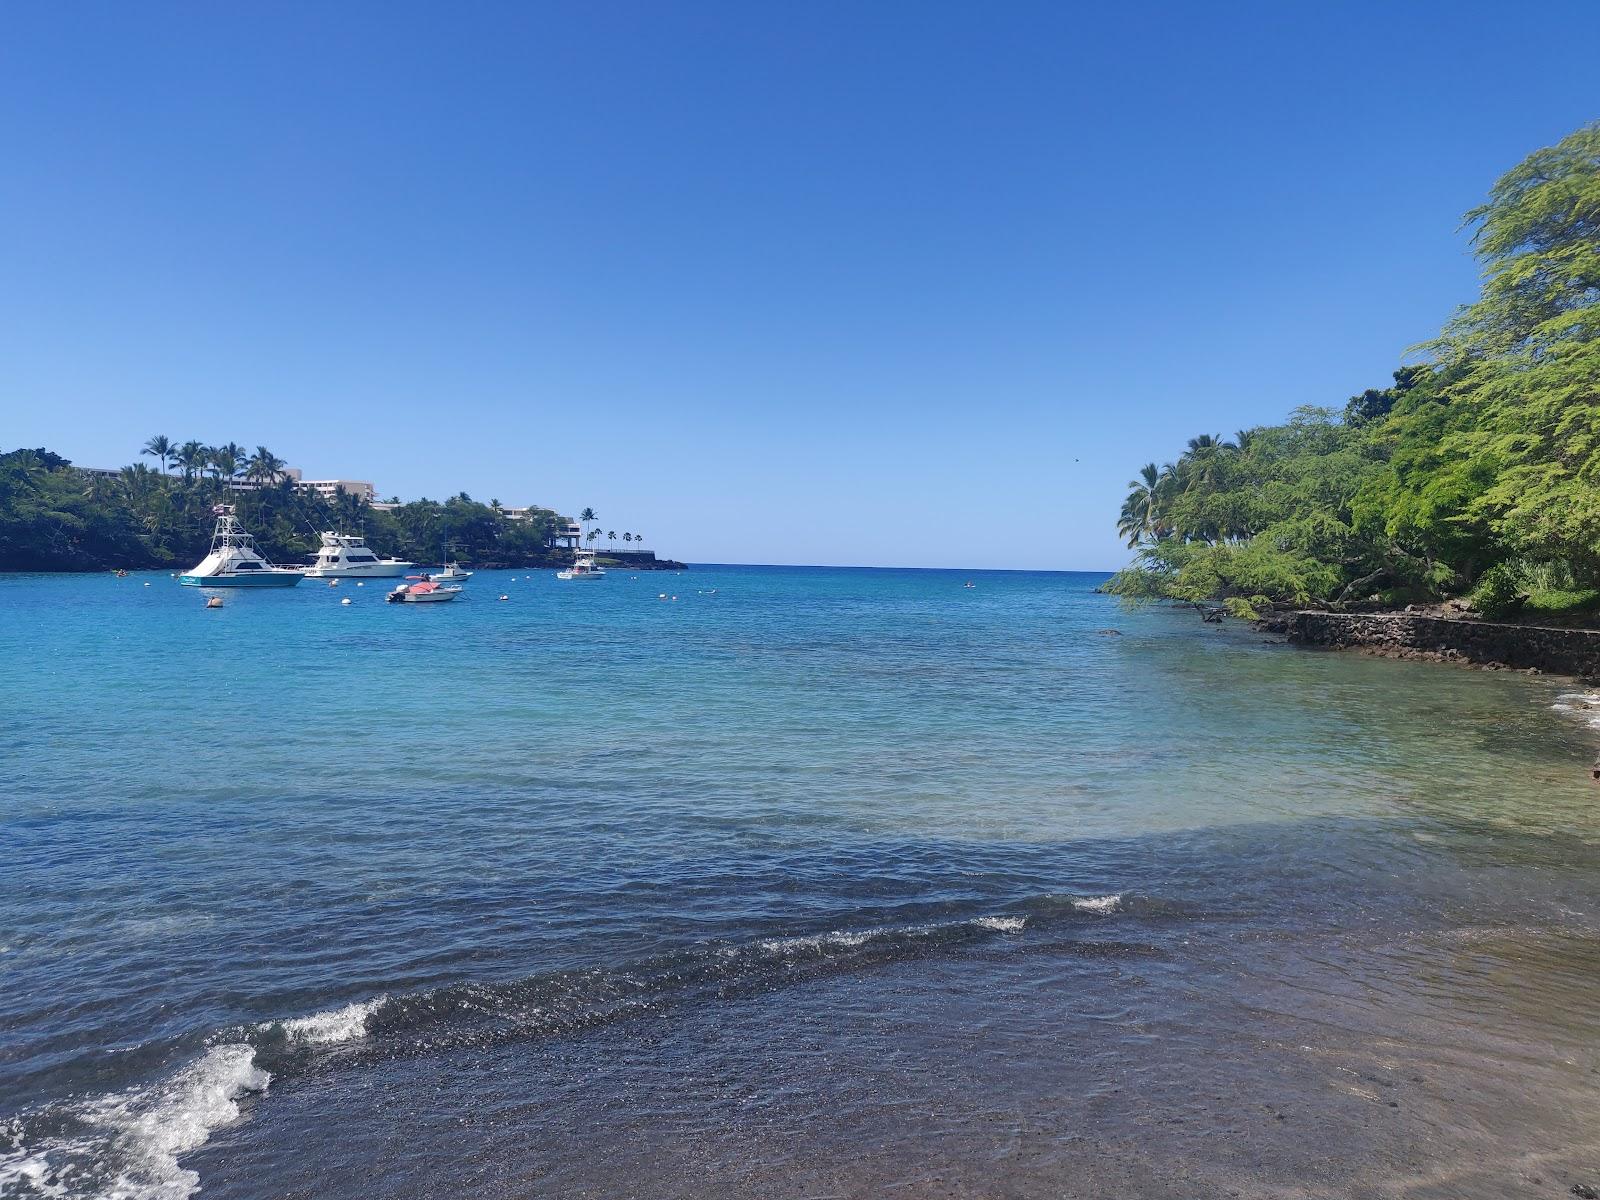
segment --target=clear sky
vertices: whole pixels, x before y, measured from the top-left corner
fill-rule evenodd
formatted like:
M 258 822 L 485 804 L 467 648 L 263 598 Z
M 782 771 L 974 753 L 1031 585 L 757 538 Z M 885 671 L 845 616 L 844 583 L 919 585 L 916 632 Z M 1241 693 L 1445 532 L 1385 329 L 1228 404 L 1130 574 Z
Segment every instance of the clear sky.
M 599 511 L 605 528 L 646 531 L 652 548 L 694 561 L 1110 568 L 1125 560 L 1112 526 L 1128 478 L 1144 460 L 1172 458 L 1190 434 L 1230 431 L 1374 386 L 1476 289 L 1459 218 L 1508 166 L 1600 114 L 1600 4 L 1379 4 L 759 3 L 70 3 L 16 1 L 0 8 L 0 447 L 45 445 L 85 465 L 124 465 L 150 434 L 264 445 L 313 476 L 370 477 L 384 494 L 473 497 Z

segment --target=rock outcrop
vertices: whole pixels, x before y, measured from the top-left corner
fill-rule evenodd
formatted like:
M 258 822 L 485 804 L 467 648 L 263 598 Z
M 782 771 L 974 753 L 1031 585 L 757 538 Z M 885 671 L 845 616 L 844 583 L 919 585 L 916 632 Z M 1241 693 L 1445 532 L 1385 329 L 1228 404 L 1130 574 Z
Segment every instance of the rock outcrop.
M 1405 613 L 1341 613 L 1297 611 L 1277 614 L 1264 622 L 1267 628 L 1284 634 L 1293 643 L 1334 648 L 1358 648 L 1374 654 L 1565 674 L 1590 679 L 1600 678 L 1600 630 L 1560 628 Z

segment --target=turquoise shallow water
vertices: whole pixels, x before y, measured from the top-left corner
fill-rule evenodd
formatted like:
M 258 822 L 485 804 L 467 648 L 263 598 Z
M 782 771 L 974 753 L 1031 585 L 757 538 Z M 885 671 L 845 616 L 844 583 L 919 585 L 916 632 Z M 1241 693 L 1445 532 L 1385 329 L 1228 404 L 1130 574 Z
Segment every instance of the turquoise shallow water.
M 546 573 L 479 573 L 462 602 L 429 608 L 384 605 L 382 583 L 230 595 L 219 612 L 165 576 L 0 578 L 0 973 L 0 1184 L 16 1195 L 223 1196 L 1017 1194 L 1557 1194 L 1594 1159 L 1600 819 L 1587 771 L 1595 737 L 1553 680 L 1293 650 L 1168 610 L 1122 611 L 1086 575 L 711 567 L 570 585 Z M 1338 1134 L 1337 1149 L 1303 1136 L 1308 1125 Z

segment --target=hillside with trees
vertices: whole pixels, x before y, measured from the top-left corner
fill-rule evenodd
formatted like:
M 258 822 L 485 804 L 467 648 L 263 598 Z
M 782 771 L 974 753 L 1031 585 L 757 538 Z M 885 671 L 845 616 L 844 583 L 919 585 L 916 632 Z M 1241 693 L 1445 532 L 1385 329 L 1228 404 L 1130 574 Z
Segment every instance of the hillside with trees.
M 213 505 L 224 502 L 236 505 L 239 516 L 270 560 L 298 563 L 316 550 L 320 530 L 363 532 L 376 552 L 424 563 L 440 561 L 448 544 L 463 561 L 504 563 L 511 566 L 546 565 L 569 557 L 547 549 L 547 536 L 562 518 L 549 509 L 530 509 L 526 519 L 509 520 L 496 500 L 483 504 L 463 493 L 443 501 L 417 500 L 384 512 L 343 491 L 330 499 L 296 490 L 281 460 L 263 446 L 250 453 L 235 443 L 214 447 L 156 437 L 142 451 L 155 462 L 127 465 L 115 478 L 76 469 L 68 460 L 45 449 L 21 449 L 0 455 L 0 569 L 49 571 L 118 568 L 188 568 L 206 554 L 214 521 Z M 231 480 L 246 480 L 254 490 L 234 490 Z
M 1383 388 L 1367 390 L 1339 407 L 1301 407 L 1284 424 L 1192 438 L 1172 463 L 1145 465 L 1122 507 L 1119 529 L 1138 555 L 1107 587 L 1126 598 L 1224 602 L 1238 615 L 1252 615 L 1268 605 L 1389 605 L 1467 595 L 1484 615 L 1501 616 L 1520 610 L 1569 613 L 1600 610 L 1600 123 L 1530 156 L 1496 182 L 1486 203 L 1465 216 L 1484 275 L 1481 294 Z

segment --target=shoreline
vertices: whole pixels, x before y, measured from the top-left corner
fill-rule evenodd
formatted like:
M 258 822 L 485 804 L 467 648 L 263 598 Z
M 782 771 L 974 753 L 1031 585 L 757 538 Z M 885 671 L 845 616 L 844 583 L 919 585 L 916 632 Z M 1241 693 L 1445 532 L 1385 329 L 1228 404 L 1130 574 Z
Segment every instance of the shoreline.
M 152 571 L 183 572 L 194 564 L 187 560 L 100 563 L 78 566 L 53 565 L 49 567 L 0 565 L 0 576 L 50 574 L 77 575 Z M 457 565 L 470 570 L 512 570 L 561 569 L 571 565 L 575 557 L 571 551 L 553 551 L 547 554 L 518 556 L 507 559 L 461 559 Z M 596 552 L 596 560 L 600 565 L 611 569 L 641 571 L 682 571 L 688 569 L 688 564 L 677 560 L 657 558 L 653 552 L 643 552 L 637 557 Z M 278 563 L 293 570 L 308 567 L 310 563 Z M 443 565 L 419 562 L 415 565 L 420 569 Z
M 1491 621 L 1431 615 L 1418 612 L 1336 613 L 1299 609 L 1262 618 L 1260 628 L 1283 636 L 1293 645 L 1357 651 L 1380 657 L 1460 664 L 1487 669 L 1568 676 L 1586 683 L 1600 682 L 1600 630 Z

